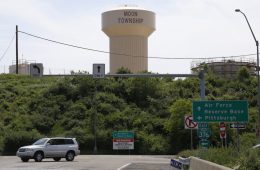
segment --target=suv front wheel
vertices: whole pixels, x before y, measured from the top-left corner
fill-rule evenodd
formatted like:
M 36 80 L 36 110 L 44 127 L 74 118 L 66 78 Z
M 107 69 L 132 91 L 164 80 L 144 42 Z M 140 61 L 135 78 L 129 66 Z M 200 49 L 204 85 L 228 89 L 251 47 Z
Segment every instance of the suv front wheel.
M 66 157 L 65 157 L 67 161 L 73 161 L 75 156 L 75 153 L 73 151 L 69 151 L 66 155 Z
M 52 159 L 54 159 L 54 161 L 60 161 L 62 159 L 60 157 L 56 157 Z
M 43 153 L 41 152 L 36 152 L 34 156 L 35 163 L 36 162 L 41 162 L 43 158 Z
M 29 160 L 29 158 L 22 158 L 20 159 L 24 162 L 28 162 Z

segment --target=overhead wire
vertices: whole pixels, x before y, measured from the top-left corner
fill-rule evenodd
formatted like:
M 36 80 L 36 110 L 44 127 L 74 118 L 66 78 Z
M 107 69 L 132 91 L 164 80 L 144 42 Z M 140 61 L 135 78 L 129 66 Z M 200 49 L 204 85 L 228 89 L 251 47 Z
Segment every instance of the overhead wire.
M 149 57 L 141 56 L 135 56 L 127 54 L 121 53 L 110 52 L 102 50 L 95 49 L 91 48 L 83 47 L 76 45 L 66 43 L 54 40 L 53 40 L 39 36 L 29 33 L 22 31 L 17 31 L 19 32 L 32 37 L 40 39 L 54 43 L 62 45 L 76 48 L 90 51 L 102 53 L 118 55 L 125 56 L 133 57 L 146 58 L 158 59 L 175 60 L 183 60 L 187 59 L 196 60 L 215 59 L 224 58 L 229 58 L 246 57 L 255 55 L 257 54 L 250 54 L 229 56 L 215 57 L 192 57 L 161 57 L 147 56 Z
M 4 58 L 12 43 L 15 37 L 15 34 L 14 34 L 9 44 L 8 45 L 8 46 L 2 55 L 0 59 L 0 61 Z

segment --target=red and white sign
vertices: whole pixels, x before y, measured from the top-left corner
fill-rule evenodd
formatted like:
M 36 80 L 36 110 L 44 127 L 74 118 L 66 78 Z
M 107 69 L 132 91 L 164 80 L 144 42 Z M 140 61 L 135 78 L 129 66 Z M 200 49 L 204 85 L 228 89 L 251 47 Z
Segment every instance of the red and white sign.
M 184 124 L 185 125 L 185 129 L 198 129 L 198 123 L 194 122 L 193 121 L 193 117 L 191 116 L 185 115 Z
M 134 133 L 130 131 L 114 131 L 112 135 L 113 135 L 113 150 L 133 150 L 134 148 Z
M 220 129 L 220 137 L 221 139 L 226 138 L 226 126 L 224 122 L 220 122 L 222 123 L 219 123 Z
M 113 139 L 113 142 L 134 142 L 134 139 L 131 138 L 127 139 L 123 139 L 119 138 L 121 139 Z
M 113 142 L 113 150 L 133 150 L 134 148 L 134 142 Z

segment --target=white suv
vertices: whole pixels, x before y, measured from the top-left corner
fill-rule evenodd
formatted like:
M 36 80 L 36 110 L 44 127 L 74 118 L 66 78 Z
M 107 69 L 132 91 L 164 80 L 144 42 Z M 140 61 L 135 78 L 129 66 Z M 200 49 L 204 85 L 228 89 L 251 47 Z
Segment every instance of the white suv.
M 27 162 L 30 160 L 28 159 L 33 159 L 37 162 L 41 162 L 43 158 L 52 158 L 56 161 L 60 161 L 61 158 L 66 158 L 67 161 L 73 161 L 75 156 L 79 155 L 80 153 L 79 146 L 75 138 L 64 138 L 59 137 L 55 138 L 44 138 L 40 139 L 31 145 L 29 146 L 24 146 L 19 148 L 16 155 L 21 158 L 22 162 Z

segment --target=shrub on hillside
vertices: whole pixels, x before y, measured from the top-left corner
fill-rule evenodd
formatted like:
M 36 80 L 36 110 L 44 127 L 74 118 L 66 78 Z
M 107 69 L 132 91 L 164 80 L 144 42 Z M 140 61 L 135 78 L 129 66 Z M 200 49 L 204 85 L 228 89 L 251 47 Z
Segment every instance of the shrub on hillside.
M 259 148 L 257 149 L 251 149 L 247 151 L 246 151 L 244 155 L 240 157 L 240 162 L 239 160 L 240 165 L 238 169 L 241 170 L 259 170 L 260 168 L 260 158 L 259 160 L 260 154 L 260 150 Z
M 41 135 L 35 130 L 30 131 L 32 132 L 22 131 L 12 131 L 10 130 L 6 132 L 3 141 L 3 154 L 6 155 L 14 155 L 19 147 L 27 145 L 31 145 L 34 142 L 40 138 L 41 138 Z
M 245 133 L 241 135 L 240 140 L 240 150 L 244 152 L 245 151 L 252 147 L 252 146 L 256 144 L 256 137 L 254 133 Z
M 179 153 L 179 154 L 177 155 L 186 157 L 193 156 L 198 157 L 205 160 L 229 167 L 233 167 L 236 161 L 237 156 L 238 158 L 238 153 L 236 148 L 232 146 L 231 146 L 227 148 L 211 148 L 207 149 L 191 150 L 186 150 Z

